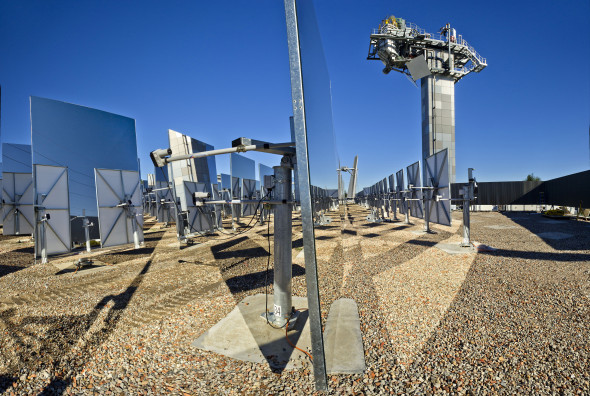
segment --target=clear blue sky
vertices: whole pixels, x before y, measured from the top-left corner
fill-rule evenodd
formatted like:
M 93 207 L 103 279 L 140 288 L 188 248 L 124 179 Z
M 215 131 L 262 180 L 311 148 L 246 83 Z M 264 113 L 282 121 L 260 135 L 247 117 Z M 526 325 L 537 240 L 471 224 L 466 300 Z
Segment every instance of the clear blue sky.
M 0 1 L 0 83 L 2 87 L 1 133 L 3 142 L 30 143 L 29 96 L 34 95 L 69 102 L 135 118 L 143 176 L 154 171 L 148 156 L 151 150 L 167 146 L 167 129 L 174 129 L 220 148 L 229 146 L 232 139 L 242 136 L 277 142 L 290 140 L 288 118 L 292 113 L 284 9 L 282 0 L 230 1 Z M 351 166 L 354 155 L 359 154 L 359 190 L 421 158 L 420 93 L 404 76 L 394 73 L 383 75 L 381 62 L 366 61 L 370 32 L 386 15 L 395 14 L 433 33 L 448 22 L 488 60 L 488 67 L 480 73 L 468 76 L 456 85 L 456 131 L 457 181 L 466 180 L 467 167 L 474 167 L 479 181 L 522 180 L 531 171 L 544 180 L 589 169 L 590 75 L 590 1 L 542 1 L 456 2 L 426 1 L 419 6 L 408 2 L 316 0 L 317 15 L 332 84 L 334 124 L 339 155 L 343 165 Z M 217 158 L 217 172 L 229 173 L 229 156 Z M 279 159 L 274 156 L 255 154 L 250 157 L 271 166 Z

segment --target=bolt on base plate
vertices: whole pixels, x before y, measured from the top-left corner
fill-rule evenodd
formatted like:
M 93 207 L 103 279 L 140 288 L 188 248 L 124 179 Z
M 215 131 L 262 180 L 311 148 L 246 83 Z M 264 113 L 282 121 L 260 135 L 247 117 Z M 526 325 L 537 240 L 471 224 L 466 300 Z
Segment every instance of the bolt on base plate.
M 281 328 L 281 329 L 285 327 L 287 322 L 286 318 L 277 316 L 271 312 L 263 312 L 260 316 L 264 321 L 268 320 L 269 323 L 275 327 Z M 298 318 L 300 313 L 298 311 L 294 311 L 291 316 L 289 320 L 289 328 L 293 329 Z

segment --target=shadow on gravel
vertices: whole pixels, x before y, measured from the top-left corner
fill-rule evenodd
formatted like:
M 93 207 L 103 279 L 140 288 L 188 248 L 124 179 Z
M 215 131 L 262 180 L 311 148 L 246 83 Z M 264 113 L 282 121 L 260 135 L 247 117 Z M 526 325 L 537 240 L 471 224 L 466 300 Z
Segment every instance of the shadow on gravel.
M 406 242 L 406 243 L 415 245 L 427 247 L 431 247 L 437 244 L 439 242 L 437 241 L 433 241 L 421 239 L 413 239 Z
M 17 379 L 17 377 L 13 377 L 9 375 L 0 374 L 0 393 L 1 393 L 5 392 L 8 388 L 12 386 L 12 385 Z
M 13 250 L 12 251 L 12 252 L 26 254 L 33 255 L 34 253 L 34 247 L 30 246 L 32 247 L 25 247 Z
M 6 265 L 0 264 L 0 277 L 2 277 L 12 273 L 23 269 L 27 267 L 23 266 L 16 266 Z M 2 257 L 0 254 L 0 262 L 2 261 Z
M 358 234 L 357 231 L 345 229 L 340 232 L 343 234 L 356 235 Z
M 211 250 L 214 255 L 223 251 L 231 248 L 249 239 L 247 238 L 249 237 L 243 236 L 238 238 L 232 239 L 226 242 L 215 244 L 215 245 L 211 247 Z
M 16 373 L 22 365 L 27 366 L 30 371 L 44 369 L 50 371 L 51 381 L 39 395 L 61 395 L 72 382 L 74 378 L 91 357 L 92 351 L 104 343 L 115 329 L 133 296 L 142 282 L 144 276 L 148 271 L 153 261 L 153 254 L 139 273 L 128 286 L 126 290 L 119 294 L 106 296 L 96 304 L 92 311 L 85 315 L 43 316 L 33 316 L 25 318 L 16 324 L 11 318 L 16 314 L 15 308 L 0 313 L 0 319 L 6 327 L 7 332 L 12 338 L 16 348 L 6 348 L 0 349 L 0 354 L 6 361 L 9 357 L 5 355 L 7 349 L 18 350 L 18 362 L 11 364 L 10 369 Z M 89 330 L 93 327 L 103 309 L 109 302 L 113 304 L 100 324 L 100 329 L 89 334 Z M 26 339 L 37 337 L 40 345 L 37 350 L 30 346 Z M 40 325 L 46 329 L 41 333 L 30 331 L 31 325 Z M 74 353 L 73 349 L 84 336 L 85 344 Z
M 0 277 L 2 277 L 9 274 L 26 268 L 34 264 L 34 259 L 33 257 L 34 251 L 32 247 L 30 248 L 22 248 L 10 251 L 0 254 Z
M 225 281 L 232 294 L 235 294 L 260 288 L 271 285 L 273 281 L 273 271 L 269 269 L 267 277 L 267 271 L 262 271 L 241 275 L 235 276 L 225 279 Z M 305 275 L 305 269 L 297 264 L 293 264 L 292 273 L 293 278 Z
M 125 256 L 134 255 L 147 255 L 152 254 L 155 248 L 155 246 L 151 246 L 153 247 L 142 247 L 138 249 L 135 249 L 120 251 L 111 255 L 127 255 Z M 104 256 L 108 256 L 112 254 L 108 254 Z
M 385 225 L 384 223 L 367 223 L 360 225 L 363 227 L 369 228 L 378 227 Z
M 539 214 L 513 213 L 506 212 L 501 214 L 508 219 L 538 236 L 542 238 L 544 242 L 556 250 L 587 250 L 590 243 L 590 228 L 588 224 L 572 220 L 553 219 L 545 217 Z M 572 235 L 571 237 L 563 239 L 553 239 L 545 237 L 544 233 L 550 233 L 555 232 Z
M 495 256 L 510 257 L 534 260 L 565 262 L 586 262 L 590 261 L 590 254 L 572 253 L 547 252 L 525 251 L 499 249 L 492 251 L 485 251 L 477 253 L 486 255 Z
M 217 250 L 215 246 L 211 248 L 211 249 L 214 256 L 216 260 L 235 258 L 252 258 L 259 257 L 267 255 L 267 250 L 260 246 L 256 246 L 237 250 L 227 251 Z
M 330 236 L 319 236 L 314 239 L 319 240 L 327 240 L 334 239 L 334 237 Z M 301 240 L 301 244 L 297 247 L 301 247 L 303 246 L 302 242 L 302 238 Z M 295 247 L 297 246 L 292 246 Z

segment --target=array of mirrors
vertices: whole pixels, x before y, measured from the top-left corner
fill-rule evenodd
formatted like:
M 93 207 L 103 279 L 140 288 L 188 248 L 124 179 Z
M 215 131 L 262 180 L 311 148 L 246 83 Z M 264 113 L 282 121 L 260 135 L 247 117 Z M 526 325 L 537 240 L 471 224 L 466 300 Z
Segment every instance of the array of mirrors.
M 230 173 L 216 175 L 216 161 L 220 156 L 193 157 L 169 162 L 164 167 L 155 167 L 155 174 L 149 174 L 142 191 L 144 211 L 166 225 L 176 225 L 178 239 L 182 242 L 191 242 L 193 237 L 215 233 L 219 231 L 224 232 L 223 219 L 232 219 L 229 228 L 235 230 L 240 226 L 244 226 L 243 218 L 247 218 L 248 225 L 255 219 L 262 223 L 267 220 L 272 211 L 262 203 L 272 199 L 274 182 L 274 169 L 261 163 L 257 166 L 255 161 L 243 155 L 234 152 L 226 156 L 229 160 Z M 170 157 L 199 155 L 216 149 L 213 146 L 176 131 L 169 130 Z M 318 212 L 334 208 L 334 202 L 325 202 L 325 194 L 320 194 L 318 198 Z M 293 191 L 290 201 L 294 210 L 299 209 Z
M 2 220 L 4 235 L 33 235 L 35 242 L 35 256 L 46 260 L 48 255 L 68 252 L 82 245 L 90 246 L 90 240 L 99 240 L 102 246 L 114 246 L 135 242 L 136 247 L 142 243 L 143 204 L 140 184 L 134 119 L 86 107 L 39 97 L 30 97 L 31 145 L 3 143 L 2 150 Z M 134 227 L 136 232 L 128 232 Z
M 410 217 L 420 218 L 430 222 L 447 226 L 451 226 L 451 205 L 448 158 L 448 152 L 446 148 L 424 159 L 425 169 L 421 173 L 420 162 L 416 162 L 406 167 L 404 176 L 404 169 L 399 170 L 396 174 L 392 174 L 358 193 L 355 199 L 357 203 L 372 210 L 366 219 L 371 222 L 379 222 L 393 219 L 397 219 L 397 213 L 405 215 L 407 223 Z M 406 185 L 403 181 L 408 180 Z

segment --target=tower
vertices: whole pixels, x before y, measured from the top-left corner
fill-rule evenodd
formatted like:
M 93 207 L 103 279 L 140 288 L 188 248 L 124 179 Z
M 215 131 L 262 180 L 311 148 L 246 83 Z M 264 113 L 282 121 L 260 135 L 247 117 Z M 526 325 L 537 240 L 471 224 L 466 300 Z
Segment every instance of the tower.
M 416 25 L 401 18 L 390 16 L 382 21 L 378 28 L 374 30 L 370 37 L 369 60 L 381 60 L 386 67 L 382 70 L 386 75 L 392 70 L 405 74 L 415 82 L 421 80 L 422 147 L 422 159 L 448 147 L 449 157 L 450 181 L 455 183 L 455 112 L 454 85 L 462 78 L 472 72 L 479 72 L 487 66 L 487 60 L 482 57 L 448 24 L 441 28 L 440 34 L 428 33 Z

